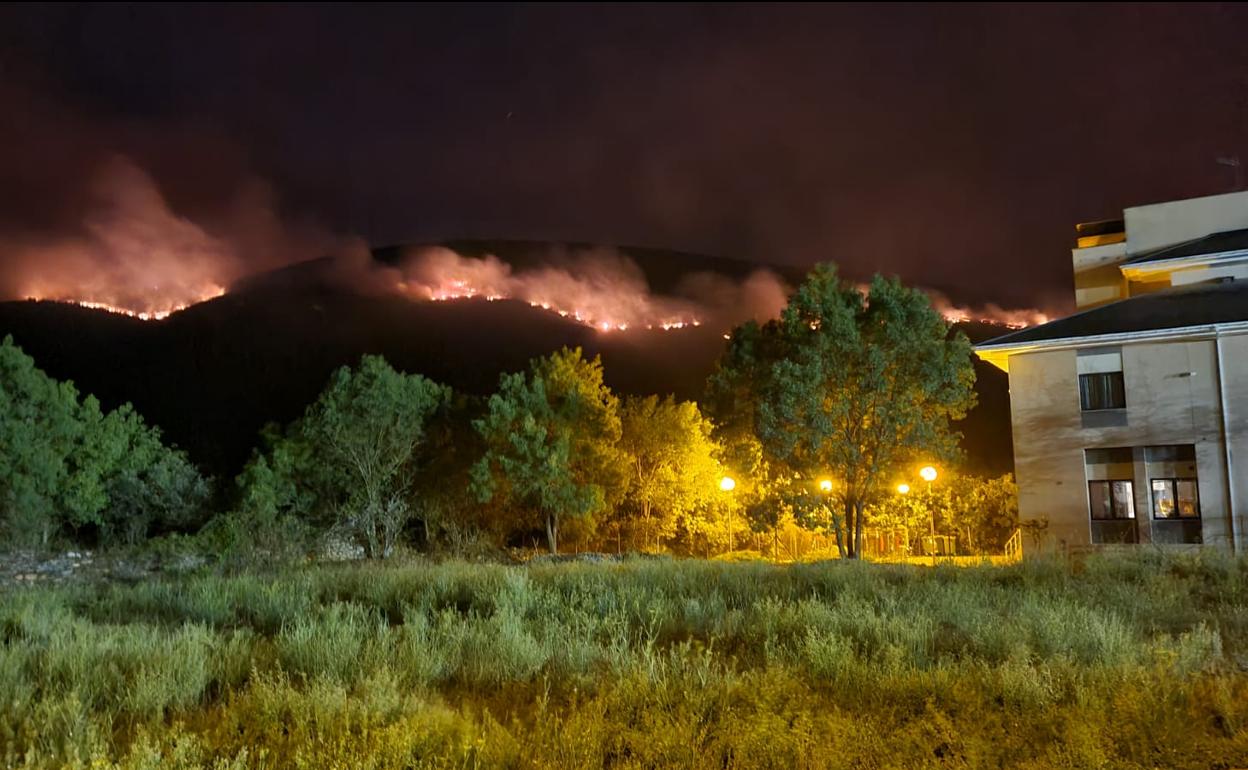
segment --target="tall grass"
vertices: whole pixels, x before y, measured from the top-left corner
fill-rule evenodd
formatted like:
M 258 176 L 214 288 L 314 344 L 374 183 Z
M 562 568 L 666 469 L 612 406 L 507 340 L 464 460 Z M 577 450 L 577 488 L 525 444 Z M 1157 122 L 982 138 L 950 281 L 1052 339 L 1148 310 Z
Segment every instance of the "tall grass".
M 273 575 L 201 576 L 143 584 L 11 589 L 0 595 L 0 766 L 7 767 L 731 767 L 1200 767 L 1248 765 L 1248 561 L 1212 554 L 1142 555 L 963 569 L 839 563 L 784 566 L 754 563 L 636 561 L 610 565 L 481 566 L 458 563 L 308 568 Z

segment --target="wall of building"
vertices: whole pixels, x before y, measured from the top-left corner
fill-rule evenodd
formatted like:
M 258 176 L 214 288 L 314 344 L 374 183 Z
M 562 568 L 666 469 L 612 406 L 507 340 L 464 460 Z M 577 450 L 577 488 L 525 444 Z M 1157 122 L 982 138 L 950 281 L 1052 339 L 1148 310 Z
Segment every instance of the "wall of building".
M 1126 280 L 1121 273 L 1119 266 L 1126 258 L 1126 243 L 1116 242 L 1110 244 L 1072 249 L 1072 257 L 1077 309 L 1085 309 L 1127 297 Z
M 1086 421 L 1080 409 L 1076 350 L 1034 351 L 1011 356 L 1009 366 L 1016 474 L 1020 491 L 1020 516 L 1024 519 L 1047 519 L 1047 533 L 1042 548 L 1082 547 L 1092 543 L 1084 449 L 1127 447 L 1138 449 L 1134 490 L 1141 542 L 1151 541 L 1151 500 L 1142 447 L 1177 444 L 1193 444 L 1196 450 L 1204 543 L 1230 544 L 1230 530 L 1226 468 L 1215 344 L 1212 340 L 1128 344 L 1121 346 L 1127 409 L 1108 420 Z M 1248 457 L 1248 336 L 1223 340 L 1224 371 L 1228 392 L 1237 393 L 1233 437 L 1238 457 Z M 1248 502 L 1248 470 L 1240 469 L 1236 476 L 1238 499 Z
M 1212 281 L 1221 279 L 1248 280 L 1248 262 L 1229 259 L 1223 262 L 1210 264 L 1198 267 L 1174 271 L 1169 275 L 1170 285 L 1179 286 Z
M 1227 395 L 1227 432 L 1230 438 L 1230 462 L 1235 504 L 1235 528 L 1244 551 L 1248 551 L 1248 334 L 1224 336 L 1221 341 L 1222 384 Z
M 1126 224 L 1128 253 L 1134 255 L 1202 237 L 1217 232 L 1248 228 L 1248 191 L 1133 207 L 1124 210 L 1124 220 Z

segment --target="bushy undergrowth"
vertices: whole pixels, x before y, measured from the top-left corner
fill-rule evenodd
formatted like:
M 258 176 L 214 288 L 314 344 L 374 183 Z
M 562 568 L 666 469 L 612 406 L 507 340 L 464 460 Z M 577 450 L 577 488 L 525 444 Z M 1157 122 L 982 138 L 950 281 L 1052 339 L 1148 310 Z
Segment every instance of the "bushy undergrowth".
M 0 596 L 0 765 L 7 767 L 177 768 L 638 767 L 1229 767 L 1248 764 L 1248 562 L 1218 555 L 1139 556 L 962 569 L 840 563 L 785 566 L 697 561 L 514 567 L 459 564 L 309 568 L 272 575 L 202 576 L 130 586 L 109 585 L 11 590 Z

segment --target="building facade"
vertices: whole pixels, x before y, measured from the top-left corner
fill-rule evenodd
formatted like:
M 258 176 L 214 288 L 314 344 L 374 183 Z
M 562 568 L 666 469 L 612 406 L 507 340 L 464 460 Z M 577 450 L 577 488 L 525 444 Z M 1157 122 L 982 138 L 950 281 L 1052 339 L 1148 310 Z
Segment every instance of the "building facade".
M 1030 549 L 1063 550 L 1110 544 L 1211 545 L 1241 551 L 1248 546 L 1248 194 L 1244 192 L 1126 209 L 1123 219 L 1079 225 L 1073 257 L 1077 313 L 977 345 L 976 354 L 1008 373 L 1020 515 L 1032 535 Z

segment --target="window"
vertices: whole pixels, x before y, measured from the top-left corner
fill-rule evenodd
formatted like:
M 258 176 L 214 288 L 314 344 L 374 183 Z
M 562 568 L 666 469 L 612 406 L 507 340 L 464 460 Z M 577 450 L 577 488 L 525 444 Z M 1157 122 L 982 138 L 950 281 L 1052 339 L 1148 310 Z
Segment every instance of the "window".
M 1081 411 L 1095 411 L 1125 408 L 1125 387 L 1122 366 L 1122 358 L 1120 348 L 1080 351 L 1077 355 L 1077 368 L 1079 380 Z
M 1151 479 L 1154 518 L 1160 519 L 1191 519 L 1200 517 L 1197 484 L 1197 480 L 1190 478 Z
M 1081 411 L 1092 411 L 1125 408 L 1125 390 L 1122 372 L 1109 373 L 1083 374 L 1079 376 L 1081 407 Z
M 1133 491 L 1133 483 L 1129 480 L 1110 480 L 1108 481 L 1089 481 L 1090 516 L 1094 520 L 1122 520 L 1135 518 Z

